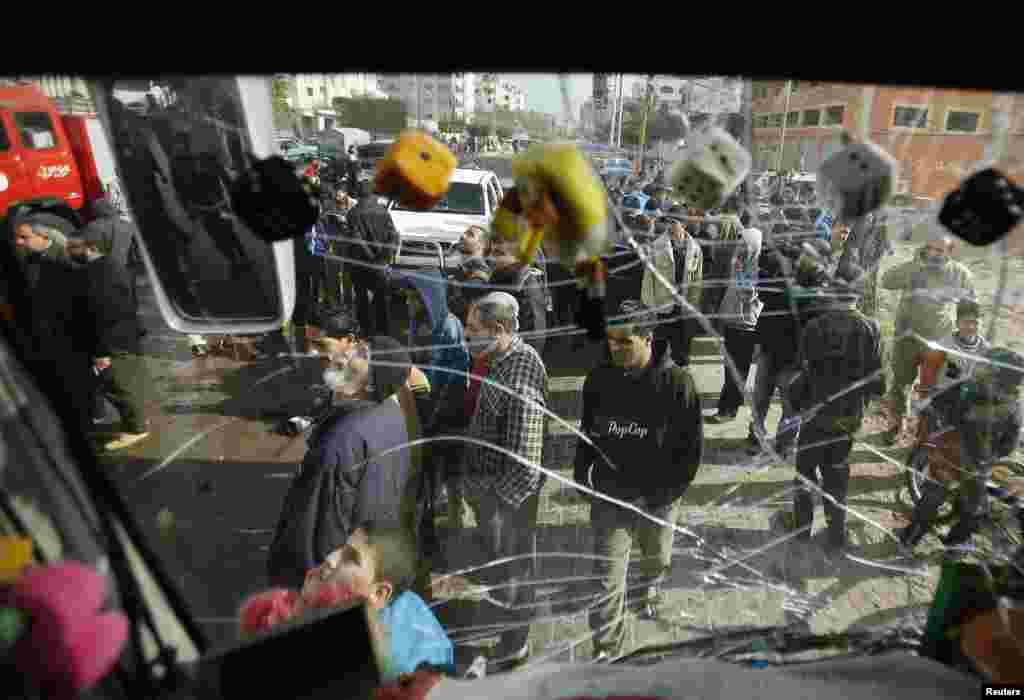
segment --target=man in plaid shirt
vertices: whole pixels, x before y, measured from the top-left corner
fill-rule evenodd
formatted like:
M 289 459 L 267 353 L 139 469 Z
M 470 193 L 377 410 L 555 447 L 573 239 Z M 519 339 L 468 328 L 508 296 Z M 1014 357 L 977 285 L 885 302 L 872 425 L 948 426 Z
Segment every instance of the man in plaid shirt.
M 530 465 L 541 464 L 545 422 L 544 408 L 547 397 L 547 376 L 545 367 L 538 353 L 518 336 L 518 303 L 509 293 L 495 292 L 482 297 L 470 307 L 465 332 L 471 353 L 476 357 L 486 356 L 489 360 L 488 382 L 482 386 L 469 429 L 469 436 L 513 453 Z M 464 455 L 464 494 L 474 511 L 486 544 L 485 554 L 487 561 L 531 553 L 538 512 L 539 493 L 544 481 L 543 473 L 491 447 L 468 443 Z M 494 660 L 494 671 L 522 661 L 528 656 L 528 643 L 533 587 L 516 585 L 533 577 L 531 559 L 485 569 L 480 575 L 486 585 L 506 586 L 491 593 L 493 597 L 519 609 L 502 609 L 496 623 L 513 629 L 503 633 Z

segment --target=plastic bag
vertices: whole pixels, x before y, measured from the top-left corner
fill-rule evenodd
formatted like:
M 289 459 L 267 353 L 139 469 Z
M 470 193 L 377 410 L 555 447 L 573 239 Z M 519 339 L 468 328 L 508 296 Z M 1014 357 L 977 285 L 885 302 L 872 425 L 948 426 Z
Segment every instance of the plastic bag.
M 655 277 L 649 268 L 645 268 L 642 281 L 642 294 L 641 299 L 645 306 L 652 308 L 662 307 L 670 305 L 674 302 L 673 289 L 676 284 L 675 273 L 675 260 L 672 242 L 667 232 L 655 239 L 648 248 L 654 266 L 662 276 L 672 284 L 673 288 L 668 287 Z

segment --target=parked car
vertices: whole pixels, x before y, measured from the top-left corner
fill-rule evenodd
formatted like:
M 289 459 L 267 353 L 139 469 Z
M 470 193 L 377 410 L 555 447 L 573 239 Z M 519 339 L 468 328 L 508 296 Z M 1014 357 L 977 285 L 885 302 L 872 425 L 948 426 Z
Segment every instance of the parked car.
M 624 178 L 633 175 L 633 165 L 626 159 L 617 158 L 605 160 L 599 171 L 600 174 L 609 178 Z
M 457 267 L 462 258 L 453 248 L 469 225 L 488 226 L 504 193 L 500 180 L 492 170 L 456 169 L 453 174 L 447 196 L 431 210 L 423 211 L 404 208 L 392 201 L 388 206 L 393 221 L 401 237 L 398 265 L 410 267 L 432 267 L 437 264 L 438 246 L 446 269 Z
M 288 161 L 298 163 L 307 163 L 317 158 L 319 154 L 317 147 L 309 145 L 294 138 L 278 138 L 276 142 L 277 147 L 282 156 Z
M 640 215 L 646 210 L 647 204 L 651 197 L 639 191 L 634 191 L 625 195 L 622 201 L 621 208 L 623 215 Z
M 394 142 L 393 140 L 378 140 L 357 148 L 357 156 L 360 168 L 360 181 L 371 179 L 375 176 L 377 163 L 384 158 Z
M 807 207 L 790 206 L 782 209 L 783 214 L 786 220 L 791 224 L 794 229 L 802 229 L 813 230 L 817 216 L 813 217 Z

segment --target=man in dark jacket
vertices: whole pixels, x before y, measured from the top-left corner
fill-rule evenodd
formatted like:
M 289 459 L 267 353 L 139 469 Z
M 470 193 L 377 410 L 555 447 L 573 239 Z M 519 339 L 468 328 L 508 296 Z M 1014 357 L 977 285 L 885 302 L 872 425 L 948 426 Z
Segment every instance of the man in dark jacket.
M 512 295 L 519 304 L 519 331 L 526 343 L 534 348 L 539 356 L 543 354 L 546 339 L 544 335 L 547 328 L 547 301 L 543 281 L 544 273 L 540 270 L 520 262 L 518 258 L 518 242 L 496 238 L 491 241 L 490 249 L 495 268 L 490 277 L 491 291 L 504 291 Z
M 128 270 L 114 258 L 102 252 L 105 241 L 103 233 L 96 228 L 68 241 L 68 251 L 71 258 L 84 266 L 91 323 L 93 330 L 93 364 L 99 380 L 100 391 L 117 409 L 121 416 L 122 434 L 103 446 L 109 451 L 127 448 L 148 437 L 144 408 L 144 393 L 149 385 L 147 368 L 140 347 L 140 327 L 138 321 L 138 304 Z
M 802 414 L 811 411 L 800 428 L 797 462 L 798 473 L 813 484 L 818 482 L 816 472 L 820 468 L 824 491 L 837 502 L 826 499 L 824 504 L 828 533 L 825 551 L 828 557 L 840 556 L 847 546 L 846 505 L 850 472 L 848 461 L 854 435 L 860 430 L 868 401 L 874 396 L 881 398 L 885 391 L 880 328 L 878 322 L 863 315 L 856 308 L 863 286 L 861 269 L 847 265 L 821 286 L 807 291 L 821 301 L 819 314 L 804 326 L 800 340 L 799 365 L 802 371 L 790 390 L 794 408 Z M 796 537 L 805 542 L 810 542 L 814 511 L 814 501 L 810 487 L 802 479 L 794 498 L 795 525 L 797 530 L 806 529 Z M 852 389 L 860 381 L 866 382 Z
M 32 218 L 24 218 L 14 223 L 15 235 L 15 242 L 19 259 L 24 261 L 31 257 L 35 262 L 41 257 L 48 258 L 64 264 L 69 262 L 66 250 L 66 236 L 60 231 L 53 227 Z
M 84 271 L 72 263 L 62 243 L 59 254 L 54 252 L 59 232 L 46 225 L 26 221 L 16 224 L 16 241 L 23 273 L 26 308 L 18 310 L 17 316 L 24 320 L 31 333 L 30 342 L 40 367 L 60 378 L 77 419 L 76 428 L 87 434 L 93 430 L 94 371 L 92 367 L 93 333 L 89 318 Z
M 784 389 L 796 363 L 800 326 L 791 296 L 787 291 L 795 282 L 794 276 L 796 263 L 800 256 L 800 249 L 787 243 L 773 243 L 770 239 L 759 260 L 758 297 L 765 303 L 756 327 L 760 352 L 758 356 L 751 420 L 748 436 L 748 452 L 755 455 L 762 449 L 757 435 L 766 435 L 765 421 L 776 387 L 783 395 L 783 415 L 776 433 L 774 449 L 783 454 L 795 443 L 796 431 L 786 429 L 785 422 L 791 415 Z
M 696 475 L 702 459 L 703 427 L 700 398 L 689 370 L 676 366 L 666 352 L 655 354 L 652 334 L 658 319 L 638 301 L 624 301 L 618 312 L 629 320 L 607 329 L 611 363 L 594 369 L 584 382 L 581 430 L 593 441 L 596 447 L 579 440 L 573 473 L 576 481 L 606 495 L 627 502 L 664 521 L 675 523 L 680 499 Z M 591 507 L 591 524 L 595 538 L 595 554 L 610 559 L 597 561 L 595 575 L 603 578 L 601 594 L 608 595 L 621 588 L 632 542 L 634 537 L 646 556 L 640 564 L 647 587 L 646 614 L 654 617 L 659 585 L 670 569 L 674 530 L 594 497 Z M 616 654 L 623 642 L 624 624 L 611 625 L 622 608 L 621 591 L 596 608 L 590 617 L 596 656 Z
M 448 291 L 448 302 L 449 308 L 461 322 L 465 323 L 469 307 L 474 301 L 490 291 L 486 286 L 491 274 L 491 267 L 484 256 L 487 243 L 487 233 L 482 227 L 474 225 L 467 228 L 459 242 L 458 247 L 462 260 L 452 276 L 452 280 L 455 284 L 450 285 Z
M 357 203 L 348 213 L 347 220 L 352 240 L 348 246 L 345 256 L 365 264 L 353 264 L 351 272 L 360 323 L 369 332 L 385 335 L 390 332 L 390 289 L 388 268 L 394 259 L 399 241 L 399 236 L 388 210 L 381 206 L 370 182 L 360 184 L 360 196 Z M 371 293 L 375 315 L 371 316 L 370 300 Z
M 396 449 L 410 440 L 406 415 L 397 396 L 410 377 L 410 358 L 391 337 L 352 341 L 335 337 L 334 342 L 320 342 L 326 382 L 336 391 L 333 406 L 313 427 L 308 440 L 309 447 L 284 502 L 268 558 L 268 575 L 271 585 L 300 589 L 309 570 L 323 563 L 330 553 L 345 544 L 358 522 L 369 519 L 403 526 L 410 477 L 410 450 Z M 399 366 L 370 366 L 370 356 L 379 352 L 383 360 Z
M 114 205 L 107 199 L 100 199 L 95 203 L 93 209 L 96 218 L 82 229 L 82 236 L 101 241 L 101 251 L 127 269 L 129 265 L 129 255 L 133 241 L 138 234 L 138 230 L 134 224 L 121 218 L 120 214 Z
M 349 194 L 354 196 L 358 196 L 359 188 L 359 172 L 360 170 L 357 149 L 354 145 L 349 147 L 346 161 L 347 187 Z

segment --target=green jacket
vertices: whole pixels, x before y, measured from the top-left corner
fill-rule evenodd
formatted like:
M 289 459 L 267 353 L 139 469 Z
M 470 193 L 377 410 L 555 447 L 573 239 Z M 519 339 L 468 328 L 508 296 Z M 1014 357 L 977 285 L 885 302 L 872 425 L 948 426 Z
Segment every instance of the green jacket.
M 676 282 L 679 289 L 685 296 L 689 304 L 699 310 L 701 306 L 703 291 L 703 252 L 700 245 L 689 235 L 683 244 L 674 244 L 674 251 L 676 263 Z
M 950 260 L 942 268 L 932 269 L 923 265 L 920 250 L 914 258 L 891 269 L 882 276 L 881 284 L 884 289 L 903 291 L 897 313 L 896 330 L 897 336 L 910 331 L 929 340 L 938 340 L 952 334 L 956 327 L 955 318 L 957 301 L 964 298 L 976 298 L 976 293 L 972 273 L 961 263 Z

